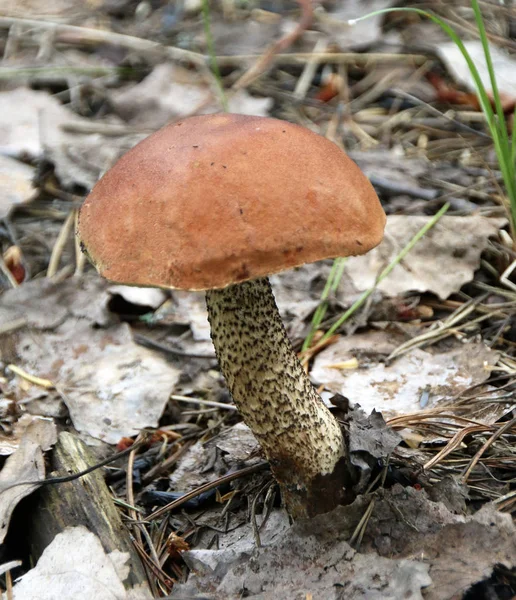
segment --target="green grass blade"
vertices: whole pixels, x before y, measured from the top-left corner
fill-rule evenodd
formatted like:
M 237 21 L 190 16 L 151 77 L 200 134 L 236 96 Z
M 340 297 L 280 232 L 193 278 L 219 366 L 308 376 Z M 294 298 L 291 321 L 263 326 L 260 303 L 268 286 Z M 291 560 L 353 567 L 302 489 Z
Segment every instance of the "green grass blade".
M 224 88 L 216 56 L 211 29 L 211 17 L 210 13 L 209 0 L 202 0 L 202 10 L 203 22 L 208 52 L 210 59 L 210 66 L 214 75 L 219 94 L 221 104 L 225 112 L 229 112 L 229 107 L 227 97 Z
M 498 128 L 501 135 L 507 134 L 507 129 L 503 125 L 505 121 L 503 109 L 501 102 L 498 86 L 491 55 L 486 29 L 479 5 L 477 0 L 472 0 L 472 5 L 475 17 L 486 62 L 486 66 L 488 71 L 491 84 L 492 94 L 498 118 Z
M 316 332 L 319 328 L 326 314 L 328 306 L 328 299 L 331 293 L 335 293 L 337 289 L 345 268 L 346 258 L 339 257 L 335 259 L 327 279 L 325 286 L 321 295 L 320 303 L 317 308 L 313 316 L 309 333 L 305 339 L 302 347 L 302 351 L 306 350 L 310 347 Z
M 441 27 L 458 47 L 466 62 L 471 75 L 474 81 L 480 105 L 485 116 L 492 138 L 507 194 L 510 201 L 510 216 L 512 224 L 512 231 L 516 231 L 516 168 L 515 164 L 516 152 L 516 144 L 513 131 L 512 137 L 509 136 L 490 52 L 488 39 L 479 5 L 477 0 L 471 0 L 484 52 L 492 87 L 493 99 L 495 106 L 494 110 L 489 96 L 474 62 L 456 31 L 441 18 L 425 10 L 409 7 L 385 9 L 372 12 L 354 21 L 356 22 L 372 16 L 394 12 L 411 12 L 426 17 Z
M 424 236 L 440 219 L 447 211 L 450 206 L 447 202 L 436 214 L 433 218 L 420 229 L 384 270 L 379 275 L 376 280 L 374 285 L 363 293 L 353 304 L 337 321 L 326 333 L 320 340 L 322 342 L 326 340 L 334 334 L 366 301 L 376 288 L 392 271 Z

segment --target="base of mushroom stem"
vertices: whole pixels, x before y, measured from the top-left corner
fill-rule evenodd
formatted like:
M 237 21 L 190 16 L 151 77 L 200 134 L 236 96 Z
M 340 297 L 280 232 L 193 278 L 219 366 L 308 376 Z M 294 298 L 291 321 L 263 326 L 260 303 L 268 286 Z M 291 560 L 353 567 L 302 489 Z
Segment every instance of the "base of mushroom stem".
M 312 518 L 319 514 L 329 512 L 338 506 L 352 503 L 356 497 L 352 490 L 353 486 L 356 482 L 353 476 L 353 470 L 347 459 L 343 457 L 336 465 L 334 470 L 331 474 L 323 475 L 318 475 L 310 481 L 297 484 L 293 484 L 291 478 L 288 483 L 284 483 L 281 473 L 277 473 L 271 464 L 271 469 L 279 485 L 283 502 L 288 513 L 295 520 Z

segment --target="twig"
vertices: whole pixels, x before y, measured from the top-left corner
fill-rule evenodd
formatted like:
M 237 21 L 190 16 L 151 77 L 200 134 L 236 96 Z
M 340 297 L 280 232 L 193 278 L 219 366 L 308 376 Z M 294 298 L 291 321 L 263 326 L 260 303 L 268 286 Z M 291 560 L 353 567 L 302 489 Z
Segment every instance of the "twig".
M 257 523 L 256 516 L 256 511 L 258 500 L 265 490 L 271 487 L 273 485 L 276 483 L 269 481 L 267 481 L 259 490 L 255 495 L 252 502 L 251 509 L 251 521 L 253 530 L 253 534 L 255 541 L 256 546 L 259 548 L 261 547 L 261 543 L 260 532 L 261 526 L 259 527 Z
M 459 446 L 467 435 L 477 432 L 482 432 L 489 428 L 489 426 L 480 424 L 469 427 L 467 427 L 457 432 L 444 448 L 432 459 L 422 466 L 425 471 L 436 466 L 439 462 Z
M 126 491 L 128 504 L 132 506 L 135 504 L 133 484 L 133 479 L 134 461 L 137 448 L 134 445 L 130 447 L 126 472 Z M 141 529 L 136 526 L 133 530 L 135 536 L 138 542 L 142 545 Z M 129 512 L 130 518 L 135 522 L 137 519 L 136 511 L 130 507 Z
M 214 354 L 203 354 L 191 353 L 180 350 L 161 343 L 140 334 L 133 334 L 133 339 L 135 343 L 153 349 L 159 350 L 166 353 L 184 357 L 206 359 L 212 360 L 216 358 Z
M 139 448 L 146 442 L 147 436 L 145 436 L 138 442 L 126 449 L 118 453 L 112 455 L 93 465 L 82 471 L 70 474 L 66 476 L 49 478 L 31 481 L 11 482 L 13 483 L 4 482 L 2 485 L 2 491 L 15 487 L 29 485 L 35 485 L 39 486 L 48 485 L 52 485 L 70 482 L 82 477 L 119 459 L 129 454 L 130 452 Z
M 314 59 L 310 59 L 305 65 L 303 71 L 298 79 L 293 95 L 298 100 L 302 100 L 306 95 L 311 85 L 319 63 Z M 314 56 L 324 52 L 327 46 L 327 41 L 323 39 L 319 39 L 316 43 L 313 52 Z
M 145 485 L 149 483 L 166 471 L 173 465 L 184 455 L 191 445 L 192 442 L 186 442 L 173 454 L 164 460 L 160 462 L 153 467 L 146 473 L 143 478 L 143 484 Z M 172 446 L 178 443 L 177 439 L 172 445 Z
M 8 17 L 0 17 L 0 28 L 10 28 L 14 25 L 23 26 L 38 30 L 54 30 L 56 37 L 56 41 L 63 41 L 83 43 L 109 44 L 118 46 L 144 54 L 150 53 L 163 55 L 170 59 L 178 61 L 188 61 L 200 67 L 206 68 L 206 59 L 203 55 L 183 49 L 170 46 L 164 46 L 159 43 L 135 37 L 104 30 L 88 28 L 41 20 L 36 20 Z
M 355 547 L 355 549 L 358 549 L 360 545 L 366 530 L 368 523 L 373 511 L 375 504 L 375 499 L 373 498 L 370 502 L 364 514 L 360 520 L 356 528 L 349 541 L 349 545 Z
M 512 428 L 516 423 L 516 416 L 514 418 L 502 425 L 483 445 L 478 451 L 472 459 L 468 467 L 464 473 L 461 479 L 463 483 L 466 483 L 473 469 L 480 459 L 484 453 L 501 435 Z
M 10 570 L 9 570 L 5 572 L 6 590 L 6 594 L 7 600 L 13 600 L 13 585 L 12 578 Z
M 152 571 L 155 577 L 164 584 L 170 590 L 172 586 L 173 582 L 169 575 L 163 571 L 159 565 L 154 563 L 153 561 L 145 551 L 143 547 L 137 540 L 133 539 L 133 543 L 136 550 L 140 556 L 145 567 Z M 156 593 L 153 593 L 154 597 L 156 597 L 157 590 L 155 588 L 155 582 L 149 577 L 149 582 L 152 587 Z
M 201 399 L 178 395 L 171 395 L 170 398 L 177 401 L 181 402 L 185 402 L 197 404 L 205 406 L 209 406 L 233 411 L 237 410 L 236 406 L 229 404 Z
M 451 123 L 459 129 L 480 137 L 491 140 L 491 136 L 482 131 L 473 128 L 454 118 L 447 113 L 442 112 L 426 102 L 403 90 L 399 89 L 395 89 L 394 92 L 397 96 L 407 100 L 421 107 L 426 111 L 437 116 L 438 117 Z M 481 119 L 485 120 L 485 116 L 483 114 Z
M 31 375 L 21 368 L 13 364 L 9 364 L 8 368 L 11 372 L 32 384 L 47 389 L 54 389 L 55 387 L 54 383 L 50 380 Z
M 428 57 L 423 55 L 409 54 L 365 53 L 354 52 L 342 53 L 334 53 L 330 52 L 318 54 L 309 52 L 278 53 L 273 56 L 272 60 L 275 64 L 288 65 L 295 65 L 302 64 L 309 61 L 314 61 L 318 64 L 324 63 L 331 64 L 349 64 L 363 66 L 373 66 L 379 64 L 398 62 L 408 63 L 412 65 L 418 66 L 428 61 Z M 218 55 L 217 59 L 219 66 L 238 66 L 260 58 L 259 55 L 249 54 L 251 55 Z
M 482 297 L 471 300 L 464 304 L 451 314 L 446 320 L 433 329 L 411 339 L 397 347 L 387 358 L 388 361 L 400 356 L 409 350 L 420 346 L 425 342 L 432 340 L 447 334 L 445 337 L 453 332 L 452 328 L 469 315 L 476 310 L 477 304 L 481 303 L 487 296 L 485 293 Z M 491 317 L 490 313 L 480 318 Z
M 112 74 L 118 74 L 123 75 L 131 72 L 132 68 L 122 67 L 89 67 L 66 65 L 68 66 L 41 66 L 19 67 L 0 67 L 0 81 L 42 76 L 46 78 L 51 77 L 62 79 L 66 79 L 69 75 L 82 76 L 87 76 L 93 78 L 101 77 Z
M 159 570 L 161 568 L 160 561 L 154 545 L 151 537 L 144 523 L 135 523 L 135 526 L 140 533 L 144 536 L 151 553 L 152 559 Z
M 276 42 L 255 62 L 253 66 L 244 73 L 232 86 L 234 90 L 245 88 L 247 86 L 264 72 L 272 62 L 276 55 L 290 47 L 302 34 L 311 24 L 313 17 L 313 7 L 312 0 L 297 0 L 301 7 L 302 11 L 301 18 L 295 29 Z
M 10 333 L 26 326 L 29 323 L 25 317 L 21 317 L 19 318 L 4 324 L 0 325 L 0 336 L 5 334 Z
M 216 480 L 203 485 L 185 494 L 176 500 L 155 511 L 148 516 L 147 520 L 151 521 L 152 520 L 158 518 L 167 513 L 178 508 L 188 501 L 200 495 L 205 492 L 242 477 L 262 471 L 268 466 L 268 462 L 262 462 L 257 464 L 223 476 Z
M 47 278 L 53 277 L 57 272 L 62 253 L 70 235 L 76 216 L 76 209 L 71 210 L 63 224 L 55 243 L 52 251 L 47 271 Z

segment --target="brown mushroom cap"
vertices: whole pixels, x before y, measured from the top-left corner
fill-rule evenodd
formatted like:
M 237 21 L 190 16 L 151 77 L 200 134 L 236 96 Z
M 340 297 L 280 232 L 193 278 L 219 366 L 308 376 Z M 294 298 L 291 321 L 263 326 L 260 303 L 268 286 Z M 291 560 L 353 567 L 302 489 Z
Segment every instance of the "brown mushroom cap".
M 363 254 L 381 242 L 385 221 L 385 215 L 373 187 L 354 162 L 332 142 L 302 127 L 275 119 L 227 114 L 217 114 L 190 118 L 167 126 L 145 139 L 126 154 L 97 183 L 81 208 L 78 233 L 91 259 L 105 278 L 126 284 L 198 290 L 220 288 L 234 283 L 265 276 L 306 263 L 332 257 Z

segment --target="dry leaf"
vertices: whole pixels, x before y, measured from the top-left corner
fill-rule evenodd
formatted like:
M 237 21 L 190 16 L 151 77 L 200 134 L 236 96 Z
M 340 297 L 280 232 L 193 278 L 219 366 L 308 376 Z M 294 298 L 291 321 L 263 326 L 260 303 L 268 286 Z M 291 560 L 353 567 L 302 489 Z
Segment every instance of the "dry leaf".
M 34 419 L 25 431 L 18 448 L 7 460 L 0 473 L 0 543 L 3 543 L 12 513 L 20 501 L 39 487 L 39 483 L 18 485 L 22 482 L 37 482 L 45 477 L 45 467 L 43 453 L 43 449 L 47 449 L 55 443 L 57 439 L 55 424 L 51 420 L 45 419 Z
M 382 29 L 383 15 L 375 15 L 352 24 L 353 20 L 358 19 L 375 11 L 390 8 L 393 4 L 393 0 L 348 0 L 344 2 L 333 3 L 333 10 L 324 13 L 321 9 L 315 11 L 315 16 L 318 27 L 328 35 L 332 41 L 338 42 L 340 49 L 362 48 L 378 41 L 382 35 Z
M 150 600 L 151 596 L 147 590 L 137 587 L 126 589 L 124 582 L 130 572 L 127 563 L 130 557 L 128 553 L 116 551 L 106 555 L 99 539 L 84 526 L 66 529 L 55 537 L 51 544 L 46 548 L 35 567 L 17 581 L 13 590 L 13 600 L 51 600 L 73 598 L 89 598 L 97 600 Z
M 280 529 L 277 520 L 263 528 L 268 539 L 261 548 L 248 548 L 252 543 L 252 532 L 243 530 L 238 539 L 233 531 L 232 543 L 226 543 L 224 534 L 220 535 L 221 550 L 194 550 L 183 553 L 183 559 L 196 571 L 184 585 L 176 585 L 171 597 L 178 599 L 205 593 L 214 600 L 237 600 L 245 587 L 246 597 L 262 600 L 276 600 L 280 598 L 305 598 L 309 595 L 327 600 L 378 600 L 462 598 L 470 586 L 489 576 L 494 566 L 499 563 L 510 569 L 514 566 L 516 554 L 516 530 L 509 514 L 500 514 L 489 504 L 475 515 L 466 517 L 452 513 L 442 502 L 431 502 L 424 492 L 396 485 L 377 496 L 359 552 L 350 547 L 348 541 L 371 502 L 371 497 L 359 496 L 354 503 L 307 521 L 299 521 L 286 531 Z M 274 529 L 280 530 L 276 537 L 270 535 Z
M 371 331 L 343 338 L 317 355 L 310 375 L 312 379 L 334 393 L 338 393 L 348 397 L 353 404 L 357 402 L 367 414 L 375 409 L 388 418 L 421 410 L 421 394 L 427 388 L 429 392 L 428 402 L 424 408 L 433 408 L 443 401 L 450 399 L 470 386 L 486 380 L 491 373 L 483 366 L 496 364 L 499 355 L 482 344 L 474 342 L 458 345 L 455 349 L 441 353 L 432 353 L 418 348 L 396 359 L 387 367 L 383 361 L 398 344 L 392 333 Z M 360 367 L 355 370 L 331 368 L 335 364 L 347 360 L 357 356 Z
M 69 410 L 75 429 L 110 443 L 116 443 L 121 437 L 133 435 L 143 427 L 155 426 L 179 377 L 179 371 L 158 354 L 138 345 L 133 341 L 131 331 L 126 323 L 99 328 L 97 323 L 110 324 L 106 308 L 109 284 L 96 277 L 72 278 L 59 284 L 41 278 L 4 294 L 0 300 L 0 318 L 7 307 L 7 317 L 12 318 L 25 313 L 30 323 L 40 325 L 41 329 L 22 329 L 13 335 L 17 358 L 16 364 L 31 374 L 52 381 L 58 389 Z
M 487 247 L 489 237 L 497 235 L 498 230 L 505 225 L 506 219 L 492 219 L 479 216 L 457 217 L 448 217 L 444 216 L 415 246 L 391 274 L 378 285 L 378 289 L 388 296 L 394 296 L 413 291 L 424 292 L 432 292 L 442 299 L 448 298 L 451 294 L 459 291 L 463 284 L 472 280 L 475 270 L 479 268 L 481 252 Z M 364 256 L 349 258 L 346 267 L 346 271 L 356 289 L 363 291 L 373 286 L 377 275 L 394 259 L 415 234 L 429 221 L 431 217 L 415 216 L 388 216 L 384 240 L 379 246 Z
M 172 120 L 196 114 L 205 114 L 220 111 L 220 106 L 214 97 L 212 89 L 200 75 L 173 64 L 165 63 L 155 67 L 153 71 L 140 83 L 112 93 L 112 101 L 120 116 L 134 124 L 157 129 Z M 267 116 L 272 106 L 272 98 L 253 98 L 247 91 L 241 90 L 237 93 L 229 95 L 229 111 L 233 113 L 261 116 Z
M 38 431 L 39 442 L 43 451 L 47 451 L 55 442 L 55 426 L 52 420 L 27 413 L 24 413 L 14 425 L 12 433 L 8 434 L 4 433 L 0 433 L 0 455 L 8 456 L 17 450 L 22 439 L 35 434 L 30 432 L 33 430 Z M 43 431 L 47 431 L 47 435 L 46 440 L 43 436 Z
M 12 91 L 0 92 L 0 127 L 3 153 L 15 156 L 25 155 L 35 159 L 41 159 L 43 155 L 55 165 L 56 174 L 64 186 L 80 185 L 90 189 L 102 174 L 125 152 L 143 138 L 146 134 L 124 134 L 125 125 L 122 121 L 112 118 L 107 122 L 98 122 L 97 132 L 92 133 L 92 121 L 78 116 L 60 104 L 56 98 L 45 92 L 35 91 L 25 88 L 18 88 Z M 117 136 L 105 136 L 100 133 L 109 125 L 118 125 L 121 134 Z
M 73 319 L 65 322 L 53 332 L 42 332 L 20 333 L 18 344 L 18 353 L 25 367 L 38 374 L 55 382 L 68 408 L 73 425 L 78 431 L 85 432 L 108 443 L 116 443 L 121 437 L 134 435 L 143 427 L 155 427 L 179 377 L 179 371 L 158 354 L 134 343 L 129 326 L 123 323 L 105 330 L 94 329 L 88 322 L 77 322 Z
M 489 43 L 489 48 L 499 92 L 516 99 L 516 82 L 514 76 L 516 68 L 516 62 L 513 57 L 495 45 Z M 436 46 L 436 51 L 441 58 L 456 81 L 474 91 L 477 89 L 466 61 L 455 43 L 449 42 Z M 480 40 L 469 40 L 463 42 L 478 71 L 483 84 L 488 92 L 492 92 L 491 82 L 482 44 Z
M 35 189 L 32 182 L 35 174 L 34 168 L 12 158 L 0 154 L 0 218 L 5 218 L 9 213 L 12 207 L 18 204 L 22 204 L 31 200 L 35 194 Z

